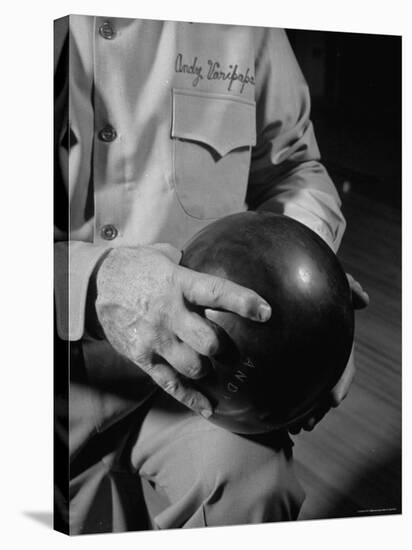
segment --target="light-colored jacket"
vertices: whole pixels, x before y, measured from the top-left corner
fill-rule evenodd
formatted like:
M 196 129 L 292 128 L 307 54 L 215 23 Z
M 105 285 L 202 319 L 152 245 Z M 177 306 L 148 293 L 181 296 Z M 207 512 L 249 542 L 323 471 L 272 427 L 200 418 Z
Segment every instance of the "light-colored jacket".
M 101 255 L 110 247 L 167 242 L 179 248 L 196 232 L 214 219 L 249 208 L 263 208 L 270 203 L 272 209 L 298 219 L 320 234 L 336 252 L 345 227 L 336 190 L 322 165 L 311 122 L 309 91 L 283 30 L 223 25 L 80 16 L 56 21 L 56 72 L 61 71 L 56 86 L 56 203 L 64 196 L 63 206 L 56 209 L 56 300 L 58 333 L 63 339 L 78 340 L 83 336 L 86 293 L 90 274 Z

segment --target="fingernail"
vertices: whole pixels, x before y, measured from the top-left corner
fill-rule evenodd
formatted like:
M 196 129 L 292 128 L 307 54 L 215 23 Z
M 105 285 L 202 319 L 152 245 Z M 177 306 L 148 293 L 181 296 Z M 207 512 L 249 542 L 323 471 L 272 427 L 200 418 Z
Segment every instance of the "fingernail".
M 264 303 L 259 306 L 258 311 L 258 317 L 260 321 L 264 322 L 268 320 L 271 316 L 271 307 L 267 304 Z
M 205 418 L 207 419 L 211 417 L 212 415 L 212 411 L 211 411 L 207 409 L 203 409 L 201 412 L 201 415 Z

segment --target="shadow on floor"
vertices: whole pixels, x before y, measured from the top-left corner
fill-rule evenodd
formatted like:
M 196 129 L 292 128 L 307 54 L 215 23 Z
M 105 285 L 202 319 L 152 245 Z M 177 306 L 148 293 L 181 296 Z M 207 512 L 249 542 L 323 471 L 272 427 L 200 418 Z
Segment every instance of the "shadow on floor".
M 53 513 L 50 511 L 26 511 L 22 513 L 27 517 L 44 526 L 50 529 L 53 529 Z

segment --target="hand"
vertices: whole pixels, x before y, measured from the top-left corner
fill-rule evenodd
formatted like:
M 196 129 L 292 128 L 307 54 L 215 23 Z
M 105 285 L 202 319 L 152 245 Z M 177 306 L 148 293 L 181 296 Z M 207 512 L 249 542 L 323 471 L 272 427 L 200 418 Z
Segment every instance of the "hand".
M 364 290 L 358 281 L 355 280 L 351 274 L 348 273 L 346 274 L 352 294 L 352 301 L 354 309 L 362 309 L 366 308 L 369 304 L 370 299 L 368 294 Z
M 113 347 L 143 370 L 164 390 L 186 406 L 206 417 L 212 415 L 212 407 L 206 397 L 190 386 L 189 378 L 196 379 L 206 374 L 208 362 L 203 358 L 212 356 L 220 350 L 219 328 L 202 315 L 203 308 L 223 309 L 260 322 L 268 320 L 271 314 L 270 306 L 253 291 L 221 278 L 196 272 L 177 265 L 181 255 L 176 249 L 168 245 L 158 245 L 153 247 L 119 248 L 113 249 L 103 260 L 97 272 L 97 289 L 96 312 L 106 337 Z
M 354 346 L 352 349 L 347 365 L 340 379 L 331 391 L 321 402 L 315 411 L 311 413 L 307 418 L 287 428 L 291 434 L 298 434 L 302 429 L 306 431 L 311 431 L 324 416 L 328 413 L 330 409 L 338 406 L 344 400 L 348 393 L 355 374 Z M 369 303 L 369 297 L 358 282 L 349 274 L 346 275 L 352 292 L 352 300 L 354 309 L 364 309 Z

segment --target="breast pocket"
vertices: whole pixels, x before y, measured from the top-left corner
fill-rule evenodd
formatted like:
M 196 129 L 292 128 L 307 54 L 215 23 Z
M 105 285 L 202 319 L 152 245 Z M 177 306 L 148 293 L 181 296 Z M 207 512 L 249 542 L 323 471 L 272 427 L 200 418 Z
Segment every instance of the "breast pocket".
M 225 94 L 204 93 L 196 91 L 173 89 L 172 118 L 171 136 L 173 141 L 173 181 L 176 193 L 181 206 L 188 215 L 200 219 L 209 219 L 218 218 L 243 209 L 247 187 L 252 147 L 256 142 L 255 102 Z

